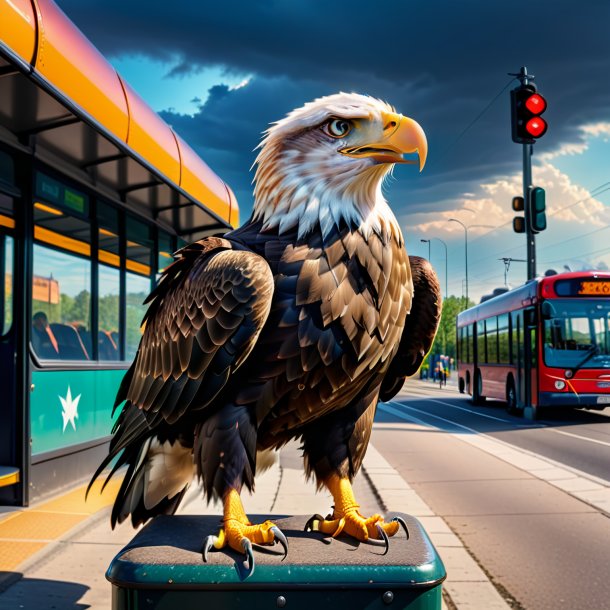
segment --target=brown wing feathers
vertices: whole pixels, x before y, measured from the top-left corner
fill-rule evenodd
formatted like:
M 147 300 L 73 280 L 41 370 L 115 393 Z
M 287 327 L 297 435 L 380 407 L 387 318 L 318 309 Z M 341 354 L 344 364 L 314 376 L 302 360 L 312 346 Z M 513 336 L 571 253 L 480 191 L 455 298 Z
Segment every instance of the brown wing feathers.
M 273 289 L 273 279 L 267 263 L 254 253 L 227 249 L 223 240 L 215 239 L 223 244 L 215 249 L 207 249 L 193 261 L 190 269 L 177 269 L 181 277 L 174 276 L 167 282 L 168 290 L 155 296 L 159 303 L 152 302 L 130 385 L 125 398 L 144 411 L 157 413 L 170 424 L 175 422 L 190 408 L 200 409 L 205 407 L 224 386 L 231 372 L 237 368 L 249 354 L 268 315 Z
M 416 373 L 433 343 L 440 319 L 442 307 L 442 299 L 440 285 L 434 270 L 428 261 L 420 257 L 410 256 L 409 260 L 412 272 L 414 288 L 413 304 L 405 325 L 398 350 L 383 381 L 380 394 L 380 400 L 385 401 L 390 400 L 401 388 L 406 378 Z
M 154 434 L 177 438 L 180 428 L 175 433 L 169 428 L 191 410 L 204 409 L 223 388 L 231 373 L 241 365 L 251 351 L 268 315 L 273 293 L 273 278 L 267 263 L 259 256 L 249 251 L 233 250 L 230 241 L 209 237 L 179 251 L 179 258 L 167 269 L 158 285 L 146 301 L 151 303 L 144 320 L 145 329 L 136 358 L 121 384 L 115 407 L 127 400 L 114 427 L 109 454 L 99 467 L 92 480 L 123 450 L 116 467 L 129 463 L 125 489 L 135 480 L 143 441 Z

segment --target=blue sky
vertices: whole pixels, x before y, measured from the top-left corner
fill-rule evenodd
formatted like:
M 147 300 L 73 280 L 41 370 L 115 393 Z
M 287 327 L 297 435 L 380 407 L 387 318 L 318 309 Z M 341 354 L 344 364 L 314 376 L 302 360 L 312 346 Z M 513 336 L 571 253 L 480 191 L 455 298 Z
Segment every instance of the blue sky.
M 509 74 L 526 65 L 548 102 L 548 132 L 534 147 L 533 182 L 547 190 L 548 229 L 537 237 L 539 269 L 610 268 L 610 38 L 607 34 L 610 8 L 608 1 L 504 2 L 370 2 L 362 0 L 250 1 L 146 3 L 141 0 L 58 0 L 61 7 L 144 98 L 235 191 L 245 221 L 252 207 L 251 166 L 260 135 L 268 124 L 315 97 L 343 90 L 380 96 L 422 125 L 429 139 L 429 160 L 421 176 L 411 167 L 397 167 L 386 194 L 403 228 L 410 254 L 428 255 L 428 246 L 419 240 L 431 239 L 431 258 L 445 287 L 445 257 L 441 239 L 448 245 L 448 293 L 462 295 L 465 272 L 464 231 L 451 217 L 469 226 L 469 294 L 474 300 L 505 282 L 502 257 L 525 258 L 525 237 L 512 232 L 511 198 L 521 193 L 521 147 L 510 140 Z M 525 263 L 513 262 L 507 279 L 514 286 L 526 279 Z

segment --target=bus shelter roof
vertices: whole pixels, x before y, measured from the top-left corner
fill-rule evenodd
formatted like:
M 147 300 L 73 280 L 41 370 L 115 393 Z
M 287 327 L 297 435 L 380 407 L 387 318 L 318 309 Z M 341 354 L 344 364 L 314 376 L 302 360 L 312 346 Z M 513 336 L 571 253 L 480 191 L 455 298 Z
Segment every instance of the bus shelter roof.
M 79 181 L 107 192 L 109 197 L 167 225 L 187 241 L 237 225 L 239 209 L 232 191 L 205 163 L 142 99 L 120 76 L 101 54 L 51 0 L 14 0 L 0 3 L 0 139 L 35 155 Z

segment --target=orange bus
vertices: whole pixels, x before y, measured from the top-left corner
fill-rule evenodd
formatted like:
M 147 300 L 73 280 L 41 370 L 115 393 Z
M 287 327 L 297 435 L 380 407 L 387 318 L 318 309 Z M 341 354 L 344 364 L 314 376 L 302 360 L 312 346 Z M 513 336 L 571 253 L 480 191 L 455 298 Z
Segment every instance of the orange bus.
M 522 286 L 495 297 L 460 313 L 457 317 L 458 377 L 459 392 L 471 394 L 474 405 L 481 405 L 487 397 L 504 401 L 509 412 L 521 412 L 534 420 L 542 408 L 560 406 L 601 410 L 610 403 L 610 272 L 587 271 L 557 274 L 532 280 Z
M 178 247 L 206 235 L 225 232 L 238 223 L 238 206 L 231 190 L 177 134 L 138 95 L 51 0 L 0 0 L 0 391 L 0 504 L 20 505 L 86 479 L 106 453 L 112 427 L 111 410 L 115 393 L 139 345 L 144 298 Z

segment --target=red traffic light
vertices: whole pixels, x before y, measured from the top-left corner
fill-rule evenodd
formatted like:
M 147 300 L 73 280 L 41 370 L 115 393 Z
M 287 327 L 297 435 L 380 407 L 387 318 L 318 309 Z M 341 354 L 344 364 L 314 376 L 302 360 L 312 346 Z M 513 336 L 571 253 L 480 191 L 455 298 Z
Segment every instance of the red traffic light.
M 526 122 L 525 129 L 533 138 L 538 138 L 542 136 L 546 131 L 548 126 L 546 122 L 540 117 L 535 117 Z
M 547 104 L 545 98 L 539 94 L 535 93 L 528 98 L 525 103 L 525 107 L 533 114 L 538 115 L 542 114 L 547 108 Z
M 532 144 L 546 133 L 548 126 L 545 120 L 539 116 L 547 110 L 547 103 L 545 99 L 541 94 L 537 93 L 535 86 L 531 83 L 519 86 L 511 91 L 511 133 L 513 141 L 520 144 Z

